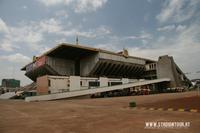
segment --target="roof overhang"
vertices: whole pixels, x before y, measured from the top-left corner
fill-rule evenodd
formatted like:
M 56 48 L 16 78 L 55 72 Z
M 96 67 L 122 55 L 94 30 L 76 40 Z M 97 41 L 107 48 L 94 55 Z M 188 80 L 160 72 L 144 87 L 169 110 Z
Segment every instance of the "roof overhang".
M 91 55 L 99 52 L 99 49 L 83 46 L 79 45 L 75 45 L 71 44 L 62 43 L 46 52 L 39 57 L 38 58 L 45 56 L 49 56 L 59 58 L 69 59 L 74 60 L 84 58 L 85 56 L 89 56 Z M 26 70 L 26 66 L 27 66 L 32 63 L 34 62 L 34 61 L 30 63 L 21 68 L 21 70 Z
M 62 58 L 75 60 L 73 59 L 79 59 L 86 56 L 90 56 L 89 55 L 97 53 L 100 50 L 93 48 L 91 48 L 83 46 L 77 45 L 66 44 L 62 44 L 58 46 L 43 54 L 43 55 L 48 56 Z
M 68 59 L 73 60 L 75 60 L 83 58 L 87 56 L 89 56 L 96 53 L 101 52 L 112 54 L 123 56 L 123 55 L 113 52 L 105 50 L 104 50 L 97 48 L 93 48 L 81 45 L 70 44 L 66 43 L 61 43 L 63 44 L 57 44 L 59 45 L 55 47 L 46 52 L 39 57 L 38 58 L 42 57 L 43 56 L 48 56 L 52 57 Z M 148 59 L 138 57 L 128 56 L 126 57 L 129 58 L 135 58 L 139 59 L 144 60 L 147 62 L 156 62 L 156 61 Z M 26 70 L 26 66 L 27 66 L 32 63 L 34 62 L 34 61 L 30 63 L 23 67 L 22 68 L 21 70 Z

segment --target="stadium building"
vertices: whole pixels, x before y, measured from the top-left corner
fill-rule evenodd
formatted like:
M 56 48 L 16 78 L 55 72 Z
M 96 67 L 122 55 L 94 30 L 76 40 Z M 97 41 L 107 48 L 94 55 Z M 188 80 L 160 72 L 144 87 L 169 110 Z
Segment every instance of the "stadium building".
M 69 92 L 75 90 L 86 90 L 91 88 L 106 87 L 115 85 L 115 87 L 121 85 L 120 89 L 124 89 L 122 86 L 124 84 L 135 83 L 139 83 L 143 82 L 143 84 L 133 85 L 131 88 L 145 85 L 148 89 L 165 89 L 167 88 L 188 86 L 192 85 L 190 81 L 174 61 L 173 57 L 167 55 L 158 57 L 158 60 L 153 60 L 140 57 L 129 56 L 127 49 L 117 53 L 101 49 L 93 48 L 80 45 L 68 44 L 63 43 L 59 45 L 40 56 L 33 59 L 33 61 L 22 68 L 21 70 L 26 71 L 25 75 L 37 83 L 37 88 L 38 94 L 49 94 L 61 92 Z M 145 84 L 145 81 L 149 83 Z M 89 93 L 93 95 L 93 92 Z

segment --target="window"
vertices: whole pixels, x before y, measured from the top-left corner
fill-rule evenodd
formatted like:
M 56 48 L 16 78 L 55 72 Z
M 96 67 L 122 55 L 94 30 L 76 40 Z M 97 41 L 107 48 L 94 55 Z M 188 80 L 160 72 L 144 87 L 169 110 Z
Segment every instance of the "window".
M 98 81 L 90 81 L 89 84 L 89 86 L 94 87 L 100 86 L 100 82 Z

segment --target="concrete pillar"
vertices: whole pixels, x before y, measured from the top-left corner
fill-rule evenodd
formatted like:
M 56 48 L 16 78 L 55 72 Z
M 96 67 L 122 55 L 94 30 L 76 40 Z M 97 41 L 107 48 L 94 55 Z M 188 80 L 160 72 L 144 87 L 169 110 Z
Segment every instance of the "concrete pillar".
M 122 83 L 125 84 L 129 83 L 129 79 L 127 78 L 122 78 Z
M 70 83 L 70 91 L 80 90 L 80 76 L 71 76 L 69 77 Z
M 103 87 L 108 86 L 108 78 L 104 77 L 100 77 L 99 79 L 100 83 L 100 87 Z

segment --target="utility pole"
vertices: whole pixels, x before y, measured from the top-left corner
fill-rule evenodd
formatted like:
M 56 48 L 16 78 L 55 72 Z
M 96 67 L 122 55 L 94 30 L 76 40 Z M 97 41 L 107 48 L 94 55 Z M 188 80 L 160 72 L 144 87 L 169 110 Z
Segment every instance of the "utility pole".
M 78 34 L 76 37 L 76 45 L 80 45 L 79 44 Z

